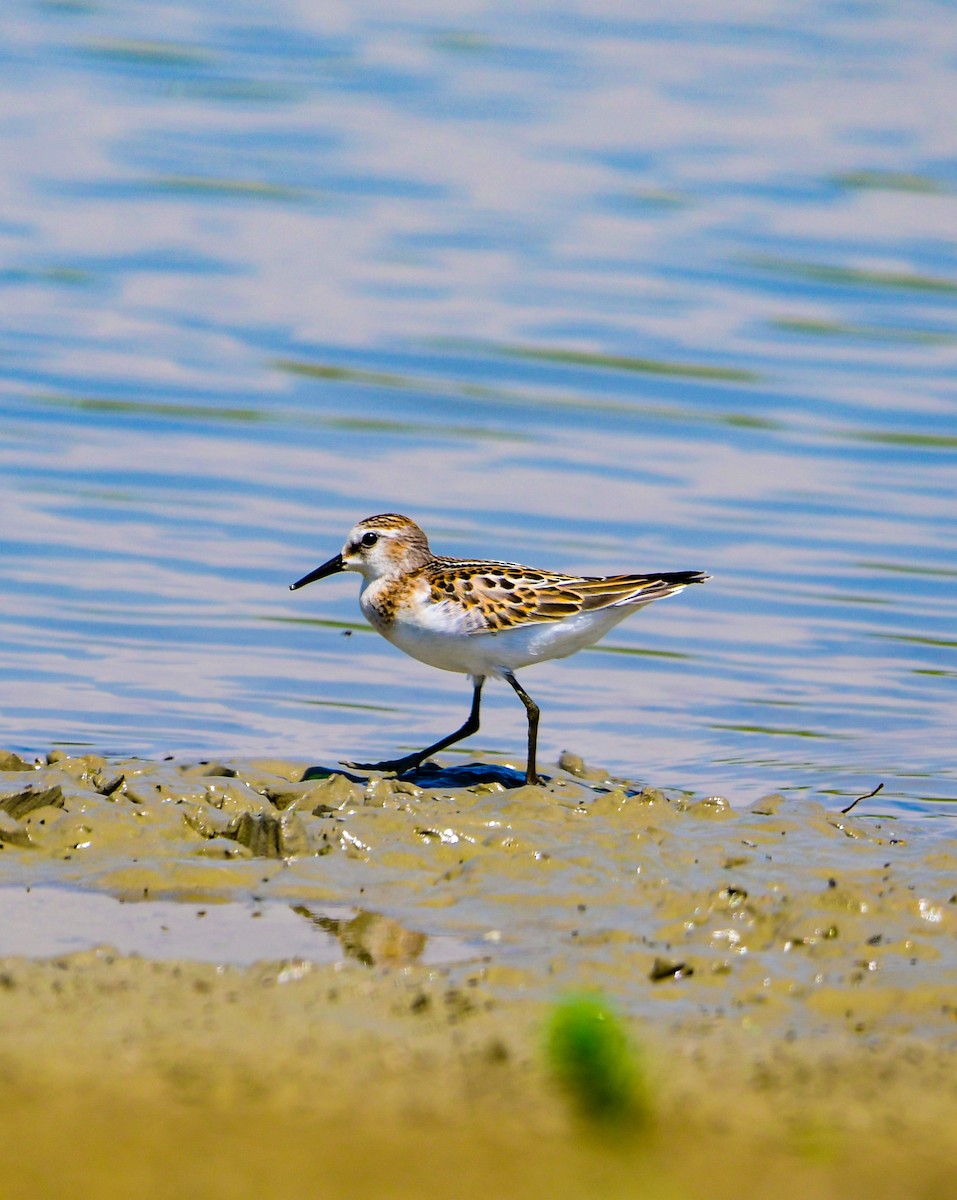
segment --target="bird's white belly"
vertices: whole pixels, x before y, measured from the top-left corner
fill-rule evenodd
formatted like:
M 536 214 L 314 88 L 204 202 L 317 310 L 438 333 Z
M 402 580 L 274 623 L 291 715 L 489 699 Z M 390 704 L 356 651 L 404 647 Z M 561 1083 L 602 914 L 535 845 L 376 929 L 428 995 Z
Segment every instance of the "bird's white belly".
M 376 623 L 378 630 L 393 644 L 408 655 L 436 668 L 476 676 L 498 677 L 534 663 L 567 656 L 595 643 L 611 628 L 630 614 L 631 608 L 613 608 L 566 618 L 560 621 L 535 623 L 510 629 L 480 633 L 461 632 L 451 623 L 442 621 L 440 613 L 434 612 L 424 621 L 420 614 L 400 613 L 386 628 Z

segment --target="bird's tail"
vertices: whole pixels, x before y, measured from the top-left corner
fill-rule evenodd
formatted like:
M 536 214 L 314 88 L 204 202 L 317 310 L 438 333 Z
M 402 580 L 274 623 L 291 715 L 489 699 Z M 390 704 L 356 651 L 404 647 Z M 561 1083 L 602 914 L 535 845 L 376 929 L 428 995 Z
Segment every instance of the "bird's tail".
M 679 571 L 658 573 L 632 577 L 636 586 L 630 594 L 616 601 L 615 605 L 642 605 L 675 594 L 688 585 L 704 583 L 710 579 L 710 575 L 702 571 Z

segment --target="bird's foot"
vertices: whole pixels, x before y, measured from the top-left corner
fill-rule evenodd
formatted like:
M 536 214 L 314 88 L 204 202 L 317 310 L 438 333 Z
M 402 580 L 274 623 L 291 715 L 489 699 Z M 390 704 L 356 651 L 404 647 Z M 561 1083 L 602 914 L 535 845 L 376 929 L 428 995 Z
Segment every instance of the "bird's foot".
M 381 771 L 399 775 L 418 768 L 424 760 L 420 755 L 414 754 L 399 759 L 389 760 L 376 763 L 366 763 L 342 761 L 342 765 L 348 768 L 364 771 Z

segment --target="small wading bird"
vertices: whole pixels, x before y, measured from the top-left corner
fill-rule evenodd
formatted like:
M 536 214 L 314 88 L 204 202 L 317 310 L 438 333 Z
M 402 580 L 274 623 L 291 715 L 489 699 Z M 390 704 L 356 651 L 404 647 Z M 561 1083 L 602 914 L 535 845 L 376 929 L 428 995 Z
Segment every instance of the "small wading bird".
M 522 700 L 528 717 L 527 783 L 537 783 L 536 754 L 539 709 L 515 678 L 515 671 L 534 663 L 566 657 L 599 641 L 609 630 L 640 607 L 711 578 L 700 570 L 584 578 L 495 561 L 466 560 L 434 555 L 422 530 L 409 517 L 384 513 L 361 521 L 351 530 L 341 552 L 290 586 L 292 591 L 345 570 L 359 573 L 363 579 L 359 605 L 371 625 L 401 651 L 431 666 L 469 676 L 473 686 L 472 708 L 462 727 L 419 752 L 377 763 L 345 763 L 359 769 L 402 773 L 419 767 L 428 757 L 478 731 L 481 689 L 487 677 L 504 679 Z

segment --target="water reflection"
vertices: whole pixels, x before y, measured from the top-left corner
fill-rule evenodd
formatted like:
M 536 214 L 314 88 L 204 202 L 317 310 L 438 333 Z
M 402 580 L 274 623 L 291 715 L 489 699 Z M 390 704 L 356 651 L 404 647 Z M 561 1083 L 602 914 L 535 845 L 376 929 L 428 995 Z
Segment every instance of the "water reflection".
M 813 39 L 787 20 L 716 19 L 689 9 L 672 21 L 644 20 L 614 1 L 599 13 L 500 12 L 477 3 L 451 21 L 423 0 L 388 16 L 363 6 L 274 6 L 268 17 L 201 1 L 188 7 L 14 4 L 5 18 L 2 145 L 0 430 L 2 743 L 31 752 L 69 741 L 119 753 L 281 755 L 325 762 L 421 744 L 462 701 L 461 680 L 420 668 L 361 632 L 353 587 L 330 586 L 304 617 L 284 591 L 298 563 L 335 550 L 343 528 L 377 510 L 409 511 L 445 553 L 509 558 L 578 572 L 702 566 L 716 576 L 700 606 L 662 606 L 620 627 L 609 645 L 535 672 L 546 759 L 568 748 L 627 777 L 745 800 L 778 787 L 859 795 L 884 778 L 884 810 L 957 798 L 954 770 L 954 401 L 957 193 L 948 128 L 919 97 L 953 89 L 957 21 L 941 7 L 815 10 Z M 479 765 L 521 757 L 511 695 L 489 691 Z
M 402 965 L 419 961 L 434 965 L 474 958 L 475 950 L 459 937 L 444 935 L 428 938 L 379 913 L 362 911 L 346 916 L 342 905 L 329 905 L 324 911 L 310 905 L 275 902 L 253 904 L 210 896 L 203 900 L 154 898 L 142 904 L 68 887 L 0 888 L 0 955 L 52 956 L 98 949 L 99 953 L 239 964 L 288 959 L 330 964 L 352 958 L 369 965 Z
M 292 911 L 308 920 L 312 925 L 337 938 L 346 957 L 355 959 L 365 965 L 404 965 L 418 961 L 425 951 L 428 939 L 425 934 L 408 929 L 396 920 L 377 913 L 361 911 L 349 920 L 334 918 L 316 912 L 307 905 L 292 905 Z

